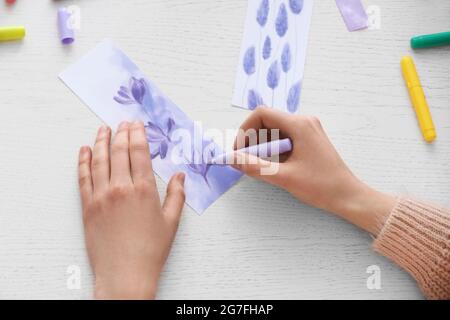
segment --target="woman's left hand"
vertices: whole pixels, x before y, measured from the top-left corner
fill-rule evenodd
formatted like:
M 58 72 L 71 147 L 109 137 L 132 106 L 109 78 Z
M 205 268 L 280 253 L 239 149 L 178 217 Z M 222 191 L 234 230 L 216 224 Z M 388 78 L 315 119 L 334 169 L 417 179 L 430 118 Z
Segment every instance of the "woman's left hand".
M 87 146 L 80 148 L 79 161 L 79 185 L 82 203 L 86 245 L 89 257 L 95 276 L 95 297 L 101 299 L 154 299 L 159 276 L 167 258 L 176 233 L 184 203 L 184 173 L 174 174 L 168 186 L 166 199 L 161 206 L 153 172 L 148 144 L 146 138 L 143 122 L 128 123 L 124 122 L 119 127 L 111 145 L 111 129 L 107 127 L 100 128 L 93 150 Z

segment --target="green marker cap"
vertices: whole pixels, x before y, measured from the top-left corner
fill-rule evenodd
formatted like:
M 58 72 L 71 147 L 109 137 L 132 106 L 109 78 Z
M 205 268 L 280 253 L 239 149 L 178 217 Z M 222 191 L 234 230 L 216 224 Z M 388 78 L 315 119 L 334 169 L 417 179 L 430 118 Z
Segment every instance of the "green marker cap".
M 411 47 L 414 49 L 418 49 L 434 47 L 450 45 L 450 32 L 441 32 L 443 33 L 438 33 L 426 35 L 422 35 L 411 38 Z

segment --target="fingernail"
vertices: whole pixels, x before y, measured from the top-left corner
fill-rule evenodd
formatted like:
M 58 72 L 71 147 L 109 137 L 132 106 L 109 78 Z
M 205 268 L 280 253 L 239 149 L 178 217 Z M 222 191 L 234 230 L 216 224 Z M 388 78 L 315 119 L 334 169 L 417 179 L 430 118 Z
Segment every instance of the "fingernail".
M 124 121 L 120 123 L 118 129 L 122 129 L 126 128 L 129 124 L 127 121 Z
M 82 160 L 89 159 L 90 155 L 90 147 L 86 146 L 82 146 L 80 149 L 79 155 L 79 159 Z
M 133 125 L 143 126 L 144 125 L 142 121 L 138 120 L 137 120 L 133 122 Z
M 102 133 L 106 132 L 107 128 L 107 127 L 103 125 L 103 126 L 100 127 L 98 131 L 99 134 Z
M 185 174 L 184 172 L 180 172 L 179 174 L 178 172 L 178 177 L 177 177 L 181 183 L 182 184 L 184 185 L 185 179 Z
M 85 146 L 82 146 L 80 149 L 80 153 L 83 154 L 87 152 L 89 147 Z

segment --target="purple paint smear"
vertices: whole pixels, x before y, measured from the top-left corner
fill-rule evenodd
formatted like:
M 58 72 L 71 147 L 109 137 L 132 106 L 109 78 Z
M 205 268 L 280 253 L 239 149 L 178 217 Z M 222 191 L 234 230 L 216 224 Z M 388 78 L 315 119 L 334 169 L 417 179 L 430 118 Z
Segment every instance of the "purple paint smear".
M 366 12 L 360 0 L 336 0 L 336 3 L 339 9 L 347 27 L 348 31 L 352 32 L 357 30 L 364 29 L 368 27 L 368 17 Z

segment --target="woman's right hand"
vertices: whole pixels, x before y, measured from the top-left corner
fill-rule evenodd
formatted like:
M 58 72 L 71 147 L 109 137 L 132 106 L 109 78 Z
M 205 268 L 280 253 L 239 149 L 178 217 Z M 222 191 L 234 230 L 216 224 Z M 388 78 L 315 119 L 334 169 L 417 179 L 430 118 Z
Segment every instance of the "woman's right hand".
M 328 138 L 319 120 L 314 117 L 291 115 L 264 107 L 258 107 L 241 126 L 235 144 L 235 149 L 240 149 L 248 145 L 248 130 L 279 129 L 281 138 L 288 137 L 292 140 L 293 149 L 281 163 L 267 161 L 248 154 L 236 153 L 233 166 L 248 175 L 285 189 L 300 200 L 308 204 L 336 214 L 346 219 L 374 235 L 378 234 L 386 219 L 396 202 L 394 197 L 381 193 L 371 188 L 355 177 L 339 155 Z

